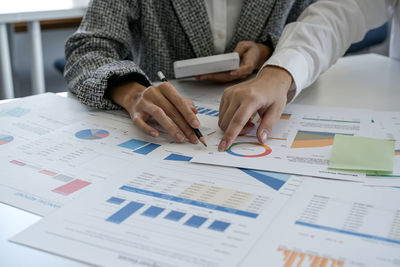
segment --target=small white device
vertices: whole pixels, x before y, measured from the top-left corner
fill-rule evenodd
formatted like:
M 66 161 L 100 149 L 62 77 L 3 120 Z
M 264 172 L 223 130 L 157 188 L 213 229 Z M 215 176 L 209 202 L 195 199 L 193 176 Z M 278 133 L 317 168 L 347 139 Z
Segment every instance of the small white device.
M 217 55 L 184 60 L 174 62 L 174 66 L 175 78 L 179 78 L 195 76 L 205 74 L 221 72 L 237 69 L 239 66 L 240 59 L 238 53 L 234 52 L 235 53 L 230 53 Z

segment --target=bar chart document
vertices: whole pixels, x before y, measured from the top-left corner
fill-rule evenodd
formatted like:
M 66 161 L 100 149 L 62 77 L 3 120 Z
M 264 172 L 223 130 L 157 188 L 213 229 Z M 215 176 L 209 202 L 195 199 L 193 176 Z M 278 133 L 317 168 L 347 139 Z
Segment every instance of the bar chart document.
M 251 132 L 243 136 L 239 136 L 225 152 L 217 152 L 218 143 L 224 134 L 219 130 L 216 143 L 210 143 L 210 151 L 203 151 L 196 154 L 191 162 L 238 167 L 270 171 L 284 172 L 296 174 L 348 180 L 359 181 L 365 178 L 365 174 L 359 173 L 332 170 L 328 169 L 330 154 L 335 134 L 363 136 L 368 136 L 371 122 L 371 112 L 366 110 L 349 109 L 322 107 L 298 105 L 289 105 L 285 110 L 269 135 L 266 144 L 259 144 L 256 135 L 256 128 Z
M 122 173 L 128 173 L 139 166 L 141 161 L 152 161 L 163 158 L 167 155 L 180 153 L 190 157 L 195 149 L 203 149 L 203 145 L 183 144 L 175 144 L 166 133 L 161 132 L 159 138 L 154 138 L 144 133 L 133 125 L 131 119 L 120 114 L 110 114 L 102 112 L 85 112 L 85 117 L 76 122 L 24 143 L 17 145 L 0 156 L 0 169 L 4 170 L 0 182 L 0 202 L 8 204 L 36 214 L 44 216 L 57 209 L 67 202 L 77 197 L 98 183 L 110 178 L 118 177 Z M 216 118 L 209 115 L 199 115 L 202 125 L 201 130 L 206 137 L 213 130 L 206 125 L 213 125 Z
M 264 266 L 307 267 L 320 267 L 325 266 L 336 267 L 369 266 L 373 267 L 400 266 L 400 190 L 396 188 L 373 188 L 346 182 L 337 182 L 312 179 L 304 181 L 302 185 L 289 201 L 283 210 L 275 220 L 242 264 L 242 266 L 260 266 L 264 262 Z
M 107 180 L 101 188 L 96 188 L 75 201 L 70 203 L 12 239 L 12 241 L 95 265 L 115 266 L 237 266 L 293 192 L 301 185 L 303 178 L 294 176 L 278 189 L 268 186 L 237 169 L 214 166 L 203 166 L 173 160 L 183 158 L 176 156 L 169 156 L 164 160 L 137 172 L 133 171 L 128 177 L 121 177 Z

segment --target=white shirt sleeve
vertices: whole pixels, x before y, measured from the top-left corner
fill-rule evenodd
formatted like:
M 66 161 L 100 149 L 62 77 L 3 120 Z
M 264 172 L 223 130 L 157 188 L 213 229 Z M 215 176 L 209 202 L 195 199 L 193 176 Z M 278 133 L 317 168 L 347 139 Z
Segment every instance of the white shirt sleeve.
M 306 8 L 296 22 L 287 25 L 284 30 L 274 53 L 269 60 L 265 63 L 263 67 L 270 65 L 282 67 L 288 71 L 293 77 L 294 83 L 291 89 L 296 90 L 295 94 L 291 93 L 293 95 L 298 95 L 302 89 L 313 83 L 321 73 L 325 71 L 341 57 L 352 43 L 362 40 L 368 30 L 379 26 L 385 23 L 390 15 L 387 6 L 388 0 L 320 0 Z

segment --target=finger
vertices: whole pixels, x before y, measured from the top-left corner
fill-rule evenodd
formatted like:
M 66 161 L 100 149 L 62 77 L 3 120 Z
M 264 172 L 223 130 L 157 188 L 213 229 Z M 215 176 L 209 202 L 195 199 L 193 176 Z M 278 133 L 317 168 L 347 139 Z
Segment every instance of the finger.
M 231 102 L 231 89 L 229 88 L 225 90 L 222 96 L 219 108 L 219 113 L 218 124 L 220 127 L 223 118 L 224 118 L 226 111 L 229 106 Z
M 183 133 L 191 143 L 195 144 L 198 143 L 198 139 L 190 125 L 187 122 L 182 115 L 172 103 L 165 97 L 161 95 L 162 96 L 157 99 L 157 105 L 162 108 L 162 109 L 166 114 Z
M 231 72 L 222 72 L 218 73 L 215 73 L 198 76 L 198 80 L 206 80 L 218 82 L 227 82 L 235 80 L 236 78 L 235 76 L 231 75 Z
M 242 78 L 246 77 L 252 73 L 254 69 L 253 65 L 248 63 L 245 63 L 238 68 L 238 69 L 231 71 L 231 76 L 238 78 L 238 77 Z
M 218 148 L 219 151 L 225 151 L 228 149 L 247 123 L 254 112 L 254 110 L 249 105 L 245 104 L 240 106 L 237 110 L 230 123 L 227 130 L 225 132 L 224 136 L 223 136 L 219 145 Z
M 181 143 L 184 141 L 184 136 L 182 133 L 166 114 L 163 110 L 163 109 L 158 106 L 151 103 L 145 103 L 147 104 L 143 104 L 143 111 L 145 112 L 154 118 L 161 126 L 164 129 L 168 132 L 168 134 L 174 138 L 176 142 Z
M 146 123 L 140 114 L 137 113 L 132 119 L 134 125 L 138 127 L 144 132 L 154 137 L 158 137 L 159 136 L 159 132 L 157 130 Z
M 285 103 L 278 103 L 274 102 L 268 109 L 265 113 L 262 118 L 262 120 L 257 130 L 257 136 L 258 140 L 262 143 L 265 143 L 274 126 L 278 120 L 285 106 Z
M 246 41 L 242 41 L 238 43 L 234 51 L 238 53 L 240 57 L 244 54 L 246 53 L 246 51 L 250 49 L 252 45 L 252 42 Z
M 219 125 L 221 129 L 225 131 L 228 127 L 233 117 L 240 105 L 240 102 L 231 102 L 227 108 L 220 121 Z
M 181 96 L 173 86 L 172 84 L 168 83 L 162 83 L 162 84 L 158 86 L 160 87 L 162 94 L 167 98 L 170 103 L 172 103 L 182 116 L 187 123 L 192 127 L 197 129 L 200 125 L 200 123 L 195 114 L 191 108 L 191 107 L 187 102 L 185 98 Z

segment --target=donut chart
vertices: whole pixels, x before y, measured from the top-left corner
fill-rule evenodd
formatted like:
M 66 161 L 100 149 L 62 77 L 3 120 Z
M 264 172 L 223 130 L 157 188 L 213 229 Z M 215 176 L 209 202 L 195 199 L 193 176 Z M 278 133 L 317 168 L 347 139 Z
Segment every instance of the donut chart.
M 0 134 L 0 145 L 4 145 L 9 143 L 13 141 L 14 139 L 14 137 L 9 135 L 4 135 Z
M 84 129 L 86 130 L 82 130 L 75 133 L 75 137 L 85 140 L 94 140 L 101 139 L 105 138 L 109 136 L 109 132 L 105 130 L 101 129 Z
M 251 157 L 249 158 L 261 157 L 269 155 L 272 151 L 272 150 L 269 146 L 262 144 L 254 142 L 236 142 L 238 143 L 233 143 L 226 152 L 234 156 L 241 157 Z

